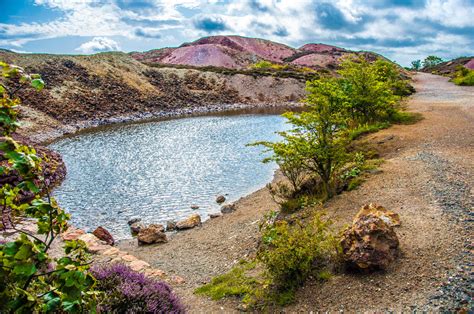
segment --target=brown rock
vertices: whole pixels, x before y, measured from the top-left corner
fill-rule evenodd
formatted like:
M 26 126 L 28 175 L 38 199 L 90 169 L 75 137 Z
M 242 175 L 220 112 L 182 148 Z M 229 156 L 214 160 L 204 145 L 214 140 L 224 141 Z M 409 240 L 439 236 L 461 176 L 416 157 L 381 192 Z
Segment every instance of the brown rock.
M 212 213 L 208 215 L 210 216 L 209 217 L 212 219 L 217 218 L 222 216 L 222 213 Z
M 378 204 L 371 204 L 363 206 L 354 218 L 353 223 L 359 220 L 364 216 L 371 216 L 380 218 L 386 223 L 391 226 L 400 226 L 401 224 L 400 218 L 398 214 L 386 209 Z
M 188 229 L 193 228 L 200 225 L 201 223 L 201 218 L 199 214 L 193 214 L 184 220 L 180 221 L 176 224 L 176 228 L 179 230 Z
M 140 245 L 145 244 L 162 243 L 167 242 L 167 238 L 165 233 L 163 232 L 163 228 L 159 228 L 158 226 L 164 227 L 161 225 L 151 225 L 148 227 L 140 230 L 138 234 L 138 244 Z
M 395 260 L 399 252 L 399 241 L 394 229 L 381 218 L 374 215 L 361 215 L 344 233 L 341 242 L 344 258 L 350 265 L 363 269 L 385 269 L 391 262 Z
M 135 260 L 131 262 L 130 265 L 129 265 L 132 270 L 137 271 L 141 271 L 151 266 L 146 262 L 141 260 Z
M 165 227 L 161 224 L 151 224 L 150 223 L 149 228 L 152 227 L 150 228 L 155 228 L 161 232 L 165 232 Z
M 114 245 L 114 239 L 112 235 L 104 228 L 102 226 L 98 226 L 93 232 L 94 235 L 99 239 L 105 242 L 110 245 Z
M 224 202 L 225 202 L 226 198 L 224 197 L 226 196 L 221 195 L 217 196 L 216 201 L 216 202 L 220 204 Z

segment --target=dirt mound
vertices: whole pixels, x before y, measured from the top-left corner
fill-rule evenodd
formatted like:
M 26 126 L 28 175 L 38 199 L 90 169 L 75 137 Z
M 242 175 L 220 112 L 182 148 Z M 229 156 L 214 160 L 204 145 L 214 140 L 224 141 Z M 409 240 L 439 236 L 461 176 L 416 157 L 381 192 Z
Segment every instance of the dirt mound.
M 320 52 L 334 52 L 338 51 L 339 52 L 346 52 L 347 50 L 342 48 L 330 45 L 319 43 L 311 43 L 303 45 L 298 49 L 301 51 Z

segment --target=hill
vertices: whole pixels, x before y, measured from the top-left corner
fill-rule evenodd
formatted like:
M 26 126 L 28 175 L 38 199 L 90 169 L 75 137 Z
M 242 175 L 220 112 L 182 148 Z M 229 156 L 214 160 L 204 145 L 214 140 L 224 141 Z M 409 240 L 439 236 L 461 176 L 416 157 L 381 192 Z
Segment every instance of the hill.
M 238 36 L 211 36 L 202 38 L 175 48 L 166 48 L 151 50 L 147 52 L 135 52 L 131 53 L 132 57 L 142 62 L 174 65 L 197 66 L 208 66 L 221 67 L 233 69 L 243 69 L 248 68 L 260 61 L 268 61 L 273 63 L 284 64 L 299 67 L 308 67 L 314 69 L 336 69 L 340 57 L 350 54 L 360 54 L 361 52 L 356 52 L 333 46 L 324 44 L 308 43 L 299 48 L 293 48 L 283 44 L 263 39 Z M 375 58 L 375 54 L 363 52 L 364 54 L 371 54 Z

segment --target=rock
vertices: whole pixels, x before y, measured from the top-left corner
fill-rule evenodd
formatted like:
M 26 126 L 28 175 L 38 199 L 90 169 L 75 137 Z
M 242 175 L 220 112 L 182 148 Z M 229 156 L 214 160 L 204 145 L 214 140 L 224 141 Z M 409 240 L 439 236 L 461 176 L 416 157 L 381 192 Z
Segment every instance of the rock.
M 126 262 L 130 262 L 138 260 L 135 256 L 131 255 L 123 255 L 125 256 L 121 256 L 121 259 Z
M 193 228 L 200 225 L 201 223 L 201 218 L 199 214 L 193 214 L 184 220 L 180 221 L 176 224 L 176 229 L 180 230 Z
M 158 227 L 163 225 L 151 225 L 147 227 L 142 229 L 141 229 L 139 233 L 138 234 L 138 244 L 140 245 L 145 244 L 162 243 L 167 242 L 167 238 L 165 233 L 163 232 L 163 228 Z
M 88 247 L 92 245 L 102 244 L 106 243 L 104 242 L 99 240 L 96 236 L 91 233 L 86 233 L 81 235 L 76 239 L 84 241 Z
M 128 225 L 130 226 L 136 223 L 141 221 L 141 219 L 139 218 L 133 218 L 128 221 Z
M 176 230 L 176 224 L 178 224 L 174 221 L 167 221 L 166 226 L 166 231 L 171 231 Z
M 151 266 L 146 262 L 141 260 L 134 260 L 136 261 L 132 261 L 129 266 L 130 266 L 131 269 L 135 271 L 141 271 Z
M 165 227 L 161 224 L 151 224 L 147 227 L 150 228 L 155 228 L 159 230 L 161 232 L 165 232 Z
M 222 214 L 220 213 L 213 213 L 209 214 L 209 217 L 212 219 L 217 218 L 222 216 Z
M 191 205 L 191 207 L 190 208 L 194 210 L 200 209 L 199 208 L 199 206 L 197 205 Z
M 139 222 L 136 222 L 131 225 L 130 226 L 131 233 L 134 235 L 138 234 L 140 231 L 141 230 L 145 228 L 145 225 L 143 223 Z
M 237 209 L 236 208 L 234 204 L 226 204 L 221 207 L 221 213 L 225 214 L 233 212 Z
M 185 283 L 185 279 L 179 276 L 176 275 L 171 278 L 171 279 L 173 283 L 177 284 L 181 284 Z
M 99 239 L 105 242 L 109 245 L 114 245 L 115 242 L 113 237 L 106 229 L 101 226 L 99 226 L 94 230 L 92 234 L 96 236 Z
M 81 229 L 76 228 L 72 226 L 70 226 L 65 232 L 61 234 L 61 238 L 65 241 L 72 240 L 77 240 L 81 235 L 85 234 L 85 231 Z
M 88 246 L 87 249 L 88 252 L 96 254 L 102 251 L 105 251 L 111 248 L 110 247 L 109 245 L 98 244 L 95 244 Z
M 120 250 L 117 248 L 113 247 L 103 252 L 102 254 L 108 256 L 116 255 L 118 254 Z
M 372 216 L 380 218 L 386 223 L 391 226 L 400 226 L 401 224 L 400 218 L 398 214 L 383 207 L 379 205 L 370 203 L 372 204 L 363 206 L 354 218 L 353 223 L 359 220 L 364 216 Z
M 221 195 L 217 196 L 216 201 L 219 205 L 220 204 L 224 202 L 225 202 L 226 198 L 224 197 L 226 196 Z
M 347 263 L 352 266 L 356 266 L 361 269 L 385 269 L 391 262 L 395 260 L 399 253 L 399 240 L 393 228 L 380 217 L 370 214 L 365 215 L 360 215 L 358 219 L 355 219 L 351 227 L 345 230 L 342 237 L 341 244 L 344 258 Z

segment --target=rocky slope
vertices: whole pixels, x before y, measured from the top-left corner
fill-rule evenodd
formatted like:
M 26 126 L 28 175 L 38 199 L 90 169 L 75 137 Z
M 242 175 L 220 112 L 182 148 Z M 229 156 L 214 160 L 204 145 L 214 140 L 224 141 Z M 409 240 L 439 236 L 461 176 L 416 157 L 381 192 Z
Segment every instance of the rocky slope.
M 349 51 L 345 49 L 329 45 L 312 43 L 306 44 L 297 49 L 278 43 L 262 39 L 237 36 L 212 36 L 202 38 L 193 42 L 187 43 L 175 48 L 163 48 L 140 53 L 138 52 L 131 53 L 132 57 L 142 62 L 179 65 L 198 66 L 212 66 L 229 68 L 234 69 L 241 69 L 250 67 L 257 62 L 263 60 L 281 64 L 286 64 L 317 69 L 334 69 L 337 65 L 339 59 L 343 56 L 350 54 L 358 54 L 362 52 Z M 375 54 L 363 52 L 375 57 Z
M 67 132 L 74 132 L 76 128 L 121 121 L 128 117 L 143 119 L 170 112 L 180 113 L 209 111 L 212 106 L 218 109 L 235 104 L 281 104 L 297 101 L 304 96 L 305 77 L 276 77 L 269 73 L 253 72 L 249 73 L 213 71 L 167 67 L 151 67 L 140 62 L 123 53 L 105 53 L 89 56 L 77 56 L 30 54 L 18 54 L 10 52 L 0 52 L 0 60 L 24 67 L 27 71 L 41 74 L 46 84 L 45 89 L 40 92 L 28 91 L 20 91 L 19 95 L 23 100 L 25 107 L 23 120 L 25 124 L 23 129 L 27 134 L 44 135 L 68 127 Z

